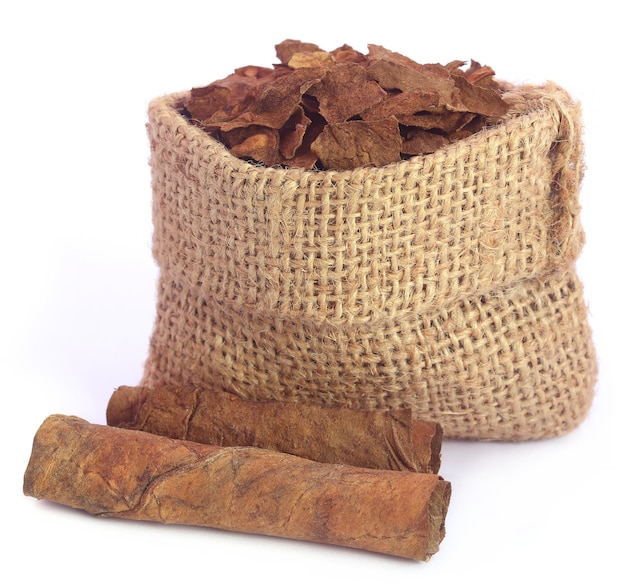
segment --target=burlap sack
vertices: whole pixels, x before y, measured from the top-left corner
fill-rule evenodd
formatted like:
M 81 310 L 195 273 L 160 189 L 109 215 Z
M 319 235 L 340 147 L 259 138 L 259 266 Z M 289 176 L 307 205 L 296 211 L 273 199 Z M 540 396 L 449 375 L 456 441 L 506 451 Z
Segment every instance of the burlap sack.
M 515 106 L 507 121 L 433 154 L 382 167 L 340 172 L 269 168 L 242 162 L 178 112 L 186 94 L 169 95 L 152 101 L 148 114 L 153 184 L 154 255 L 160 269 L 156 321 L 141 385 L 190 385 L 233 392 L 247 398 L 337 404 L 369 409 L 412 407 L 421 418 L 439 420 L 447 437 L 516 440 L 554 436 L 570 431 L 585 417 L 592 399 L 597 370 L 584 299 L 574 264 L 583 242 L 578 197 L 583 165 L 579 108 L 562 89 L 552 84 L 541 87 L 512 88 L 506 98 Z

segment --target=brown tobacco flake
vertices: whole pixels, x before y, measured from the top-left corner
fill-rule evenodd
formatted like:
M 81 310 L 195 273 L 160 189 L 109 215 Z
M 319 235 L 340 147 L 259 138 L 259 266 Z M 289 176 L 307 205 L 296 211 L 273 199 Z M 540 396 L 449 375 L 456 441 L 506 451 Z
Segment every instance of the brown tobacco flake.
M 397 64 L 404 67 L 412 68 L 418 70 L 424 67 L 410 58 L 399 53 L 387 49 L 379 45 L 373 44 L 368 44 L 368 61 L 372 63 L 380 61 L 385 61 Z
M 445 146 L 451 142 L 447 136 L 423 130 L 416 129 L 411 131 L 409 135 L 402 140 L 401 152 L 408 155 L 431 153 Z
M 429 71 L 385 60 L 380 60 L 373 63 L 368 69 L 369 76 L 385 89 L 406 92 L 418 90 L 424 92 L 436 92 L 443 95 L 449 94 L 454 86 L 449 74 L 445 72 L 445 68 Z
M 489 66 L 484 66 L 477 62 L 478 61 L 471 60 L 470 66 L 465 70 L 462 69 L 464 62 L 458 61 L 448 65 L 452 74 L 461 75 L 465 77 L 470 84 L 482 87 L 488 87 L 496 90 L 498 89 L 498 85 L 494 78 L 495 76 L 495 71 Z
M 321 81 L 310 88 L 308 93 L 318 99 L 320 113 L 328 123 L 335 123 L 344 122 L 382 100 L 387 94 L 378 84 L 368 79 L 367 70 L 360 65 L 351 63 L 337 65 L 326 74 Z
M 267 165 L 275 165 L 281 162 L 279 154 L 279 134 L 277 130 L 260 127 L 258 130 L 239 143 L 234 145 L 230 150 L 236 157 L 249 158 L 260 161 L 265 161 Z
M 232 74 L 205 87 L 192 89 L 190 99 L 186 105 L 187 110 L 192 119 L 196 120 L 207 126 L 225 121 L 232 120 L 248 107 L 249 102 L 253 98 L 252 91 L 260 85 L 273 82 L 280 74 L 276 69 L 249 66 L 238 69 Z
M 447 134 L 456 132 L 468 125 L 476 116 L 475 113 L 446 111 L 442 113 L 436 112 L 417 112 L 416 114 L 404 115 L 398 114 L 396 115 L 400 124 L 418 129 L 427 130 L 437 130 Z
M 330 53 L 323 51 L 313 51 L 306 53 L 294 53 L 287 65 L 293 69 L 316 67 L 324 67 L 330 69 L 334 64 L 334 58 Z
M 367 61 L 366 56 L 362 53 L 354 49 L 350 46 L 345 44 L 330 52 L 333 56 L 336 63 L 359 63 L 363 64 Z
M 236 69 L 232 74 L 205 87 L 192 89 L 183 107 L 183 113 L 230 149 L 235 156 L 269 166 L 278 165 L 311 169 L 349 169 L 364 165 L 383 165 L 405 158 L 431 152 L 497 123 L 506 115 L 509 107 L 502 97 L 503 89 L 496 80 L 494 69 L 472 60 L 467 68 L 465 61 L 453 61 L 447 64 L 422 64 L 378 45 L 369 45 L 366 55 L 346 44 L 327 52 L 315 44 L 289 39 L 275 46 L 279 63 L 270 68 L 251 65 Z
M 427 111 L 437 107 L 438 103 L 438 93 L 431 91 L 418 89 L 416 90 L 390 94 L 383 100 L 360 113 L 363 120 L 375 120 L 395 116 L 399 119 L 408 112 L 418 112 Z
M 506 112 L 508 108 L 506 104 L 497 92 L 489 88 L 483 88 L 471 83 L 462 75 L 451 74 L 456 85 L 452 103 L 448 106 L 450 110 L 456 110 L 466 112 L 472 112 L 486 116 L 503 116 Z
M 338 169 L 349 169 L 362 166 L 382 166 L 400 160 L 401 142 L 398 123 L 394 117 L 388 119 L 368 122 L 359 120 L 327 125 L 311 147 L 325 168 Z
M 302 42 L 298 40 L 288 39 L 274 46 L 277 56 L 282 64 L 287 64 L 296 53 L 301 53 L 316 52 L 321 50 L 317 44 Z
M 295 156 L 298 149 L 302 146 L 304 137 L 308 127 L 311 123 L 311 119 L 307 117 L 302 107 L 298 106 L 295 112 L 283 127 L 280 132 L 280 152 L 285 159 L 291 159 Z
M 464 139 L 478 132 L 487 125 L 486 118 L 479 115 L 475 115 L 468 123 L 457 130 L 448 134 L 451 141 L 452 142 Z
M 303 94 L 311 86 L 319 81 L 323 76 L 325 72 L 322 68 L 307 68 L 294 70 L 287 74 L 278 77 L 270 82 L 255 87 L 249 97 L 250 101 L 249 108 L 231 121 L 221 125 L 222 130 L 228 131 L 234 128 L 247 126 L 252 124 L 265 126 L 275 129 L 279 129 L 286 124 L 297 109 Z

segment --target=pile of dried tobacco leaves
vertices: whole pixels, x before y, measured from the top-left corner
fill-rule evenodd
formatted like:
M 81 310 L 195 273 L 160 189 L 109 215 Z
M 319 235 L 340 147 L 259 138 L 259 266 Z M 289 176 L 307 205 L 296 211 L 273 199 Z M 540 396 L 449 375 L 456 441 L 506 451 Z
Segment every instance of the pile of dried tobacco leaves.
M 346 45 L 328 52 L 311 43 L 287 40 L 275 46 L 279 63 L 270 68 L 251 65 L 237 69 L 230 75 L 205 87 L 192 89 L 183 111 L 186 116 L 224 144 L 235 156 L 269 166 L 282 165 L 312 169 L 351 169 L 361 166 L 381 166 L 417 155 L 430 153 L 452 142 L 469 136 L 507 113 L 507 104 L 502 98 L 502 89 L 494 77 L 493 69 L 473 61 L 465 70 L 463 61 L 455 61 L 446 65 L 417 63 L 409 58 L 376 45 L 369 45 L 366 55 Z

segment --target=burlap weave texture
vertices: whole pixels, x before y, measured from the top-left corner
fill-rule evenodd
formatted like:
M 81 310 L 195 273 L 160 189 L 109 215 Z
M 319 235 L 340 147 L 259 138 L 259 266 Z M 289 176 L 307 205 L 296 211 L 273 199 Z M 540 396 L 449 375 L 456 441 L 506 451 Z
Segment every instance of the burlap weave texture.
M 160 270 L 156 320 L 142 384 L 153 387 L 164 384 L 189 385 L 230 391 L 249 398 L 339 404 L 372 409 L 412 406 L 420 416 L 440 421 L 448 437 L 519 439 L 553 436 L 570 430 L 584 418 L 592 399 L 596 365 L 582 291 L 574 266 L 584 239 L 579 220 L 578 192 L 583 170 L 579 110 L 563 90 L 551 84 L 540 88 L 513 88 L 507 98 L 515 105 L 509 120 L 433 154 L 382 167 L 340 172 L 266 168 L 241 161 L 178 112 L 185 94 L 166 96 L 151 102 L 148 126 L 152 152 L 154 255 Z

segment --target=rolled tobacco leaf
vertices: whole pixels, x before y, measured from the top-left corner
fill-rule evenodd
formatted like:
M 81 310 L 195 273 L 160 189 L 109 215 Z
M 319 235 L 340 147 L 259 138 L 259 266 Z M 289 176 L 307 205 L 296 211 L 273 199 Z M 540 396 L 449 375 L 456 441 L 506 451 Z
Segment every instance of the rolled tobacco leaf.
M 173 439 L 148 433 L 92 424 L 74 416 L 52 415 L 44 421 L 35 435 L 32 452 L 24 478 L 24 494 L 84 510 L 95 515 L 201 526 L 339 545 L 426 561 L 437 551 L 445 533 L 445 520 L 451 492 L 450 484 L 435 474 L 378 470 L 315 462 L 291 455 L 252 447 L 219 447 Z
M 411 410 L 369 411 L 333 406 L 317 406 L 291 402 L 246 400 L 230 393 L 209 391 L 205 389 L 170 387 L 154 389 L 124 386 L 117 389 L 110 398 L 107 410 L 107 424 L 114 426 L 143 431 L 179 439 L 221 446 L 253 446 L 288 453 L 319 462 L 347 464 L 362 467 L 435 473 L 439 471 L 443 428 L 438 423 L 416 420 Z

